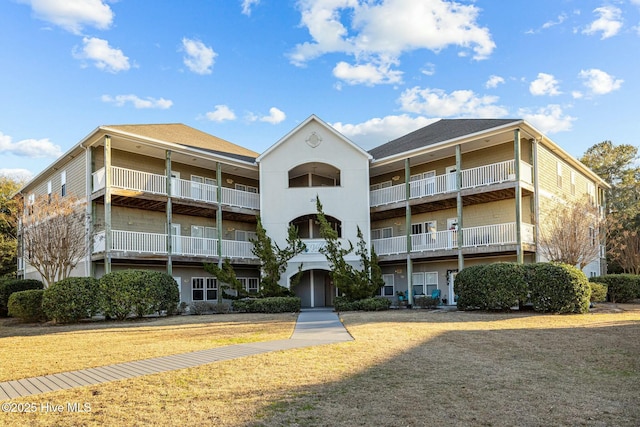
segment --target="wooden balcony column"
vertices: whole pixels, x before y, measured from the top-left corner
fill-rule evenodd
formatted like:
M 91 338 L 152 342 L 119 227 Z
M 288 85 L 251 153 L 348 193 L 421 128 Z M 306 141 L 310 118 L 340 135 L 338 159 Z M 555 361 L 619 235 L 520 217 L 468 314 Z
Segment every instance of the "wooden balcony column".
M 464 256 L 462 251 L 464 235 L 463 234 L 463 214 L 462 185 L 462 164 L 461 145 L 459 144 L 455 146 L 456 168 L 456 181 L 457 185 L 456 196 L 457 218 L 457 235 L 458 257 L 458 271 L 461 271 L 464 267 Z
M 410 201 L 411 195 L 410 178 L 411 174 L 410 167 L 410 159 L 406 157 L 405 162 L 405 216 L 406 224 L 405 228 L 406 238 L 406 252 L 407 274 L 407 291 L 408 305 L 410 308 L 413 304 L 413 294 L 412 275 L 413 270 L 411 254 L 412 249 L 411 232 L 411 210 Z
M 520 166 L 521 158 L 521 152 L 520 129 L 514 129 L 514 148 L 515 170 L 515 198 L 516 220 L 516 253 L 517 263 L 521 264 L 524 263 L 522 241 L 522 190 L 520 181 L 521 175 L 520 177 L 521 170 Z
M 216 166 L 217 202 L 216 221 L 217 237 L 218 268 L 222 269 L 223 264 L 222 257 L 222 185 L 222 175 L 221 166 L 220 162 L 216 162 Z M 217 301 L 218 303 L 222 303 L 222 291 L 221 284 L 218 284 Z
M 166 207 L 167 229 L 167 264 L 166 266 L 168 275 L 172 276 L 172 257 L 173 249 L 172 244 L 173 240 L 172 219 L 172 173 L 171 150 L 166 150 L 166 178 L 167 200 Z
M 105 135 L 104 140 L 104 161 L 105 173 L 104 210 L 105 226 L 104 224 L 105 234 L 105 261 L 105 274 L 111 273 L 111 256 L 112 240 L 111 233 L 112 225 L 111 208 L 112 196 L 111 191 L 112 179 L 111 168 L 112 164 L 111 157 L 111 139 L 109 135 Z

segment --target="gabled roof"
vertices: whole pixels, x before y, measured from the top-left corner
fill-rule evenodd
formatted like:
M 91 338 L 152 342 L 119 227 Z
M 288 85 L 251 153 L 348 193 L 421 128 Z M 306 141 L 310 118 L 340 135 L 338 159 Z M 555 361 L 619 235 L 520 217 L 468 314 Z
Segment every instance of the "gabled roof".
M 343 135 L 334 128 L 319 118 L 314 113 L 288 133 L 265 151 L 256 159 L 258 163 L 297 132 L 309 123 L 313 121 L 316 122 L 350 146 L 355 150 L 370 160 L 372 158 L 370 154 Z
M 522 121 L 521 119 L 443 119 L 370 150 L 369 153 L 376 159 L 384 158 L 453 139 Z
M 138 124 L 101 126 L 103 127 L 158 140 L 206 150 L 214 153 L 229 154 L 246 161 L 254 161 L 258 153 L 217 137 L 180 123 L 172 124 Z

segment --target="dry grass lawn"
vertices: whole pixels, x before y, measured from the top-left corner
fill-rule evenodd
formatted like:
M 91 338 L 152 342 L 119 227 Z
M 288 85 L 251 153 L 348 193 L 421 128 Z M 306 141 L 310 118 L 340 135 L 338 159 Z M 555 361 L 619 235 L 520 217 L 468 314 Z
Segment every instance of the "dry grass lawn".
M 323 426 L 408 426 L 441 425 L 545 426 L 549 425 L 640 426 L 640 306 L 627 305 L 623 311 L 578 315 L 498 314 L 413 310 L 371 313 L 344 313 L 341 317 L 356 341 L 259 355 L 182 370 L 19 399 L 13 402 L 65 404 L 69 402 L 88 403 L 92 409 L 89 413 L 36 414 L 0 414 L 0 425 L 84 425 L 91 426 L 114 425 Z M 2 366 L 6 362 L 5 341 L 17 338 L 0 338 Z M 122 342 L 132 338 L 110 330 L 109 335 Z M 39 339 L 56 341 L 58 333 L 35 336 Z M 276 317 L 271 321 L 276 327 L 288 319 Z M 185 319 L 185 331 L 189 330 L 190 317 Z M 212 316 L 226 321 L 234 316 Z M 41 356 L 39 348 L 31 347 L 36 356 Z M 234 315 L 237 322 L 246 315 Z

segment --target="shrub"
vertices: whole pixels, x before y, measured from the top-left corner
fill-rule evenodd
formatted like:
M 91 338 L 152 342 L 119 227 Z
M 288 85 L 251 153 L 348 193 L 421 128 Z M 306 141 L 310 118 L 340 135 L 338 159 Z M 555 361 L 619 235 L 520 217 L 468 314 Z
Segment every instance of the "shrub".
M 190 313 L 194 314 L 195 315 L 200 315 L 212 312 L 213 310 L 213 303 L 205 301 L 196 301 L 191 303 L 190 308 Z
M 457 275 L 454 285 L 455 292 L 458 296 L 457 304 L 459 309 L 468 310 L 472 309 L 493 310 L 508 310 L 527 299 L 527 285 L 525 281 L 524 266 L 514 263 L 494 263 L 496 264 L 478 265 L 465 268 Z
M 8 313 L 8 300 L 12 293 L 26 290 L 39 289 L 43 289 L 43 284 L 40 280 L 26 279 L 8 279 L 0 282 L 0 316 L 6 317 Z
M 177 285 L 174 279 L 165 273 L 145 270 L 121 270 L 107 274 L 100 279 L 100 289 L 104 297 L 103 302 L 103 308 L 105 315 L 121 320 L 125 319 L 133 312 L 138 317 L 166 310 L 167 314 L 175 313 L 179 299 L 179 293 Z
M 544 312 L 569 313 L 584 313 L 588 311 L 590 300 L 590 288 L 586 277 L 582 271 L 570 265 L 549 263 L 526 264 L 526 277 L 529 287 L 530 297 L 534 310 Z
M 8 302 L 8 311 L 11 316 L 15 317 L 27 322 L 34 322 L 47 319 L 42 309 L 42 301 L 44 290 L 40 289 L 29 289 L 31 290 L 20 291 L 12 293 Z
M 250 298 L 233 301 L 232 306 L 234 311 L 252 313 L 272 313 L 295 312 L 299 312 L 301 305 L 301 300 L 297 297 L 268 297 L 264 298 Z
M 605 284 L 593 282 L 588 282 L 591 289 L 591 295 L 590 302 L 602 302 L 606 301 L 608 288 Z
M 424 296 L 426 297 L 416 297 L 415 300 L 416 305 L 422 308 L 427 308 L 431 309 L 437 307 L 439 303 L 439 299 L 437 298 L 433 298 L 429 296 Z
M 624 303 L 629 302 L 640 296 L 640 276 L 628 274 L 613 274 L 590 278 L 590 280 L 607 285 L 608 289 L 607 294 L 607 298 L 610 302 L 617 303 Z
M 342 296 L 336 296 L 334 299 L 334 309 L 336 312 L 353 311 L 357 310 L 356 306 L 358 302 L 351 301 L 347 298 Z
M 71 277 L 52 284 L 44 292 L 42 302 L 42 307 L 44 312 L 47 317 L 61 323 L 76 322 L 81 319 L 88 318 L 99 311 L 101 304 L 99 284 L 98 280 L 91 277 Z
M 354 301 L 350 301 L 347 297 L 341 296 L 337 296 L 334 300 L 334 310 L 338 312 L 351 311 L 377 311 L 388 310 L 391 304 L 391 300 L 383 297 L 373 297 Z

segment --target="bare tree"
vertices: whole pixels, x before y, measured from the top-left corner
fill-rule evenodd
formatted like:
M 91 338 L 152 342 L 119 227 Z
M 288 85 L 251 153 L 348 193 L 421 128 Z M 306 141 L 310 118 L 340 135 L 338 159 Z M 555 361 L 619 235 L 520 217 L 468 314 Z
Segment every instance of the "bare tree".
M 614 262 L 621 268 L 624 273 L 640 274 L 640 214 L 632 218 L 624 214 L 611 214 L 607 219 L 607 231 L 608 253 L 610 258 Z
M 25 257 L 29 264 L 35 268 L 41 275 L 45 286 L 68 277 L 81 259 L 87 254 L 87 221 L 86 204 L 72 196 L 61 197 L 57 195 L 42 196 L 34 200 L 28 200 L 22 216 L 22 235 Z
M 538 249 L 545 258 L 552 262 L 560 262 L 584 268 L 586 265 L 600 257 L 600 230 L 604 224 L 597 206 L 587 198 L 565 203 L 557 203 L 549 210 L 539 226 L 539 234 Z

